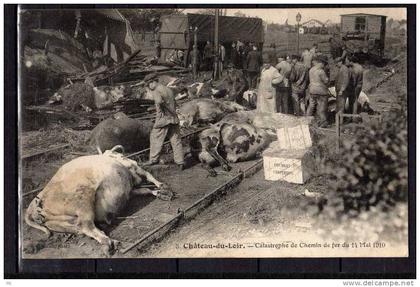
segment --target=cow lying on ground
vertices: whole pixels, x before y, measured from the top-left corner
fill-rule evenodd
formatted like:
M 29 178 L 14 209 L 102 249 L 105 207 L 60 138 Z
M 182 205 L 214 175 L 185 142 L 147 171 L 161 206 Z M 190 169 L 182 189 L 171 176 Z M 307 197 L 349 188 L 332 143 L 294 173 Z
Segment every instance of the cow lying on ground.
M 112 253 L 116 247 L 116 241 L 111 239 L 95 226 L 95 222 L 104 222 L 109 224 L 114 217 L 126 204 L 132 195 L 145 194 L 152 194 L 163 199 L 170 200 L 173 196 L 167 185 L 159 181 L 148 172 L 139 167 L 135 161 L 124 157 L 116 151 L 117 147 L 102 154 L 79 157 L 62 166 L 53 177 L 42 191 L 33 199 L 25 213 L 25 220 L 28 225 L 42 231 L 50 237 L 51 231 L 83 234 L 97 240 L 103 247 L 104 252 L 108 254 Z M 161 190 L 154 190 L 142 188 L 134 189 L 143 182 L 142 176 Z
M 237 112 L 236 112 L 228 114 L 222 118 L 223 119 L 218 122 L 220 123 L 224 122 L 225 123 L 248 123 L 253 125 L 253 122 L 256 116 L 256 115 L 255 111 L 239 111 Z
M 116 87 L 108 86 L 94 87 L 87 83 L 80 83 L 78 82 L 73 84 L 68 85 L 61 88 L 49 99 L 48 104 L 63 104 L 65 108 L 70 111 L 85 110 L 83 111 L 90 112 L 93 110 L 98 110 L 113 107 L 111 106 L 126 94 L 124 85 L 114 86 Z
M 130 118 L 122 112 L 119 112 L 99 123 L 92 131 L 89 144 L 94 149 L 103 151 L 110 149 L 116 145 L 120 145 L 124 146 L 126 152 L 135 152 L 149 147 L 149 137 L 154 123 L 150 121 L 143 121 Z
M 243 114 L 235 118 L 233 116 L 229 119 L 224 119 L 221 121 L 200 133 L 199 138 L 199 147 L 200 151 L 198 157 L 203 167 L 208 170 L 212 177 L 217 175 L 213 167 L 220 164 L 225 171 L 232 169 L 228 164 L 252 159 L 256 157 L 267 147 L 269 143 L 275 139 L 262 129 L 256 127 L 250 123 L 243 120 L 245 115 Z
M 224 117 L 227 113 L 231 113 L 239 111 L 244 111 L 247 109 L 240 105 L 230 101 L 215 100 L 207 99 L 197 99 L 185 103 L 178 108 L 177 112 L 181 126 L 188 127 L 196 123 L 201 124 L 215 123 Z

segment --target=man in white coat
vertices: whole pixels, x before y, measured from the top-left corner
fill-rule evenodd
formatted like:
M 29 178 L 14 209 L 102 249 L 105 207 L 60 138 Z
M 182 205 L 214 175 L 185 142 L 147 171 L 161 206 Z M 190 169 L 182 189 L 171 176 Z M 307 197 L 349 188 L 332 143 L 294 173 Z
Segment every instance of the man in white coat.
M 262 113 L 278 113 L 277 106 L 277 102 L 278 100 L 276 94 L 276 90 L 277 90 L 276 86 L 283 82 L 284 77 L 283 77 L 278 70 L 269 63 L 264 63 L 260 76 L 260 80 L 258 88 L 257 103 L 257 112 Z

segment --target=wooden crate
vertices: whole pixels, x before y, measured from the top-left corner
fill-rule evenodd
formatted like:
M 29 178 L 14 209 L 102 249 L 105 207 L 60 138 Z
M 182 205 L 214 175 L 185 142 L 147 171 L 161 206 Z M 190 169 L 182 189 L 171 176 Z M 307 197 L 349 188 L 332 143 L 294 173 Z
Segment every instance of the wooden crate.
M 308 124 L 301 124 L 293 127 L 286 127 L 277 129 L 278 146 L 280 149 L 291 150 L 297 150 L 304 149 L 312 147 L 312 142 Z
M 275 181 L 284 181 L 297 184 L 303 184 L 310 178 L 314 171 L 315 166 L 314 165 L 315 161 L 309 149 L 291 150 L 282 150 L 276 147 L 272 146 L 263 153 L 264 169 L 264 175 L 266 180 Z M 274 142 L 278 147 L 278 142 Z

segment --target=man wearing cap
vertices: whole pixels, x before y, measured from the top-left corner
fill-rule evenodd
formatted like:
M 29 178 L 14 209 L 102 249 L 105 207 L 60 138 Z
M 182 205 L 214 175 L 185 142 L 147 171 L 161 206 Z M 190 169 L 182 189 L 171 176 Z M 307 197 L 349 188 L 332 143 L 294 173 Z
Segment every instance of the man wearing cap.
M 328 58 L 324 55 L 319 55 L 313 58 L 313 62 L 314 66 L 309 70 L 309 105 L 307 111 L 307 116 L 312 116 L 316 113 L 318 120 L 318 125 L 321 127 L 326 127 L 328 123 L 327 120 L 328 96 L 329 93 L 328 88 L 329 79 L 328 78 L 325 71 L 325 67 L 328 63 Z
M 307 67 L 305 66 L 303 62 L 298 61 L 299 57 L 298 55 L 292 55 L 292 69 L 290 75 L 290 79 L 292 91 L 293 110 L 293 114 L 297 116 L 301 116 L 305 114 L 305 100 L 304 102 L 307 87 L 309 82 L 309 78 L 308 71 Z
M 172 148 L 175 162 L 181 170 L 184 169 L 184 156 L 179 127 L 179 120 L 176 113 L 176 104 L 174 95 L 171 89 L 159 83 L 157 78 L 157 74 L 149 74 L 144 79 L 153 96 L 156 108 L 156 117 L 154 125 L 150 135 L 150 151 L 149 162 L 145 165 L 153 165 L 158 163 L 159 159 L 165 139 L 168 135 Z
M 343 63 L 343 58 L 339 57 L 334 60 L 338 69 L 335 80 L 335 88 L 337 96 L 337 99 L 336 112 L 340 112 L 343 113 L 344 111 L 346 99 L 349 98 L 349 93 L 351 90 L 351 85 L 350 78 L 351 76 L 349 68 Z
M 257 50 L 257 46 L 252 46 L 252 51 L 249 52 L 247 56 L 246 63 L 246 67 L 248 82 L 249 87 L 252 89 L 256 88 L 258 75 L 260 71 L 261 64 L 261 57 Z
M 258 85 L 257 108 L 257 113 L 277 113 L 278 111 L 277 107 L 276 86 L 280 84 L 283 80 L 283 77 L 275 67 L 274 67 L 267 61 L 263 66 L 261 73 L 259 87 Z

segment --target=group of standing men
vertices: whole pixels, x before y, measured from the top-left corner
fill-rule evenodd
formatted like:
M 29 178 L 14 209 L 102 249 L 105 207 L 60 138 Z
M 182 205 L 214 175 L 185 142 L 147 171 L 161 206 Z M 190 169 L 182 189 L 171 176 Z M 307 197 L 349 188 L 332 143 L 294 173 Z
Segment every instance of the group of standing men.
M 223 72 L 223 68 L 229 61 L 229 65 L 233 68 L 243 70 L 245 78 L 247 79 L 248 85 L 251 89 L 255 89 L 257 86 L 257 81 L 262 64 L 262 56 L 257 47 L 254 43 L 244 43 L 239 40 L 233 42 L 228 57 L 226 54 L 226 50 L 223 44 L 219 44 L 219 53 L 218 57 L 219 63 L 219 67 Z M 215 53 L 213 45 L 210 41 L 207 41 L 203 51 L 202 64 L 202 70 L 212 70 L 213 68 L 215 57 Z
M 358 97 L 361 91 L 363 83 L 363 67 L 358 63 L 356 58 L 347 56 L 334 58 L 334 61 L 337 68 L 334 79 L 330 80 L 330 69 L 328 57 L 318 52 L 317 44 L 314 44 L 311 49 L 305 49 L 301 55 L 282 56 L 278 59 L 278 63 L 273 67 L 273 55 L 269 55 L 262 68 L 258 90 L 257 110 L 261 112 L 265 112 L 293 114 L 297 116 L 305 115 L 310 116 L 316 116 L 318 125 L 322 127 L 328 126 L 328 99 L 331 95 L 329 89 L 330 85 L 334 82 L 337 96 L 336 112 L 344 112 L 346 101 L 348 101 L 349 113 L 357 113 L 357 107 Z
M 277 59 L 277 64 L 273 65 L 273 61 L 276 54 L 270 54 L 265 62 L 255 45 L 250 45 L 251 50 L 248 51 L 242 68 L 247 76 L 250 90 L 258 86 L 257 111 L 261 112 L 293 114 L 297 116 L 307 115 L 312 116 L 316 115 L 318 126 L 323 127 L 328 125 L 327 117 L 328 101 L 330 94 L 329 87 L 332 82 L 329 78 L 330 73 L 328 57 L 318 52 L 318 48 L 315 43 L 311 49 L 305 49 L 301 55 L 283 56 Z M 185 167 L 183 146 L 182 146 L 179 125 L 179 121 L 176 112 L 174 91 L 159 82 L 156 74 L 146 75 L 144 80 L 153 95 L 156 108 L 156 118 L 153 129 L 150 135 L 150 159 L 146 165 L 153 165 L 159 162 L 164 140 L 168 138 L 172 146 L 175 162 L 182 171 Z M 363 81 L 363 68 L 354 57 L 345 55 L 334 59 L 337 68 L 337 72 L 334 81 L 337 98 L 336 112 L 344 112 L 346 102 L 348 99 L 350 113 L 357 113 L 357 104 L 359 95 L 362 89 Z M 239 62 L 232 63 L 242 58 L 231 57 L 231 67 L 238 68 Z M 235 42 L 232 46 L 232 51 L 239 51 Z M 256 83 L 259 75 L 259 84 Z

